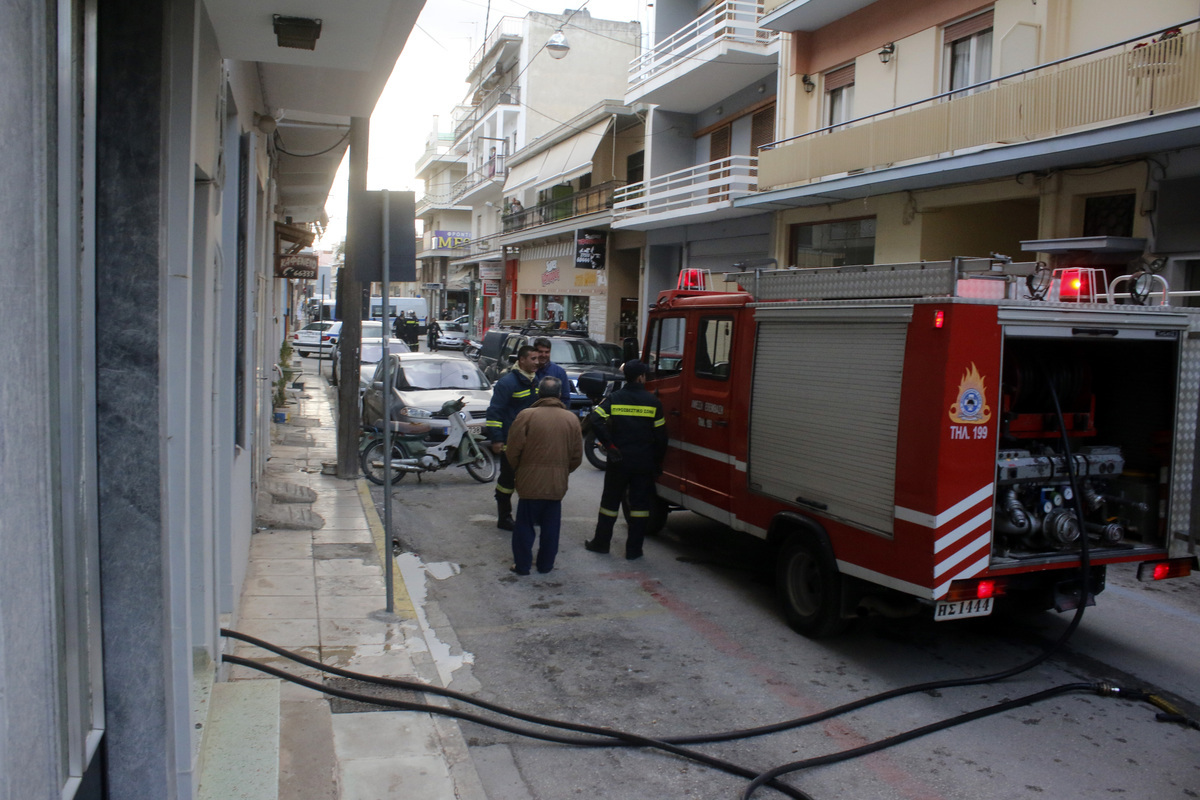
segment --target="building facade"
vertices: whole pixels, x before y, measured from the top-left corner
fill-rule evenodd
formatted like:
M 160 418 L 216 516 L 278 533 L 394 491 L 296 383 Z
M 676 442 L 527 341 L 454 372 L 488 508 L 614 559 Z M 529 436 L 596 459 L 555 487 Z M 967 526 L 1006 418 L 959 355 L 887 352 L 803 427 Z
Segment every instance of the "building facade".
M 467 101 L 455 110 L 453 152 L 467 164 L 467 174 L 454 186 L 453 203 L 472 207 L 470 254 L 449 263 L 452 268 L 469 270 L 479 286 L 479 305 L 474 314 L 482 328 L 493 326 L 517 311 L 518 253 L 510 246 L 502 244 L 505 190 L 511 157 L 604 98 L 621 96 L 625 88 L 626 64 L 640 51 L 641 27 L 638 23 L 593 19 L 585 8 L 556 15 L 533 12 L 522 18 L 505 17 L 494 27 L 469 65 Z
M 190 0 L 122 2 L 15 0 L 0 7 L 0 99 L 7 132 L 0 143 L 0 206 L 7 215 L 6 258 L 0 277 L 19 335 L 0 344 L 0 363 L 5 369 L 0 418 L 0 796 L 24 800 L 85 797 L 158 800 L 194 797 L 205 712 L 192 701 L 215 676 L 222 624 L 235 624 L 254 522 L 254 498 L 269 454 L 274 368 L 302 291 L 276 271 L 276 256 L 312 243 L 338 165 L 356 124 L 362 131 L 421 8 L 421 2 L 317 3 L 324 26 L 311 51 L 281 44 L 295 28 L 312 38 L 321 28 L 314 18 L 278 25 L 267 3 Z
M 921 261 L 998 253 L 1019 260 L 1102 267 L 1110 276 L 1147 269 L 1159 270 L 1173 290 L 1197 289 L 1200 243 L 1189 215 L 1189 191 L 1200 184 L 1200 77 L 1195 2 L 1151 0 L 1133 9 L 1115 2 L 966 0 L 856 2 L 767 2 L 760 24 L 786 38 L 779 80 L 780 140 L 759 155 L 759 192 L 735 202 L 742 209 L 776 209 L 773 254 L 782 267 Z
M 451 133 L 438 131 L 436 116 L 433 130 L 428 137 L 425 150 L 416 164 L 416 177 L 424 182 L 424 194 L 417 200 L 416 216 L 423 226 L 422 238 L 417 247 L 418 280 L 432 316 L 438 319 L 452 319 L 468 313 L 473 306 L 473 283 L 476 277 L 471 269 L 449 265 L 469 255 L 471 235 L 471 207 L 454 203 L 454 188 L 467 174 L 467 163 L 451 151 L 455 136 Z

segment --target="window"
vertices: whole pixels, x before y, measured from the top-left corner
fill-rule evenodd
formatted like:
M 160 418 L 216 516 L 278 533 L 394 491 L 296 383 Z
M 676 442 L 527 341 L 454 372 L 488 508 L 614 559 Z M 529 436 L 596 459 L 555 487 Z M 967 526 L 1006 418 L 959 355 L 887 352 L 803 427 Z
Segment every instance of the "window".
M 945 44 L 943 85 L 946 91 L 956 91 L 989 80 L 991 75 L 993 24 L 993 10 L 987 11 L 946 26 L 943 31 Z
M 828 267 L 874 264 L 875 217 L 830 222 L 792 225 L 790 232 L 790 266 L 801 268 Z
M 1136 196 L 1133 192 L 1113 195 L 1085 197 L 1083 232 L 1083 237 L 1099 236 L 1113 236 L 1128 237 L 1132 236 L 1136 202 Z
M 730 367 L 731 342 L 733 323 L 732 318 L 713 318 L 703 318 L 700 322 L 695 368 L 696 376 L 719 380 L 728 380 Z
M 684 335 L 686 331 L 686 319 L 682 317 L 671 317 L 657 320 L 651 329 L 648 349 L 652 379 L 659 379 L 679 374 L 682 370 L 682 364 L 684 349 Z
M 853 100 L 855 77 L 855 64 L 850 64 L 843 67 L 827 72 L 825 76 L 826 108 L 826 123 L 830 126 L 836 126 L 844 123 L 853 118 Z

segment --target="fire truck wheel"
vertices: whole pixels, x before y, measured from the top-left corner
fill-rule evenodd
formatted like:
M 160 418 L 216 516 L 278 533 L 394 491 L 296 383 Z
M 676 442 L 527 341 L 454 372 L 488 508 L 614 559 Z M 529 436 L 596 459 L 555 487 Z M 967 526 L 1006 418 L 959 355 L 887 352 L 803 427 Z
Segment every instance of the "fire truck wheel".
M 812 638 L 826 637 L 844 630 L 849 623 L 841 614 L 842 579 L 832 555 L 827 547 L 810 536 L 793 535 L 787 539 L 781 547 L 777 564 L 777 585 L 783 600 L 785 615 L 790 626 L 799 633 Z
M 656 496 L 651 499 L 650 515 L 647 526 L 647 534 L 651 535 L 655 535 L 659 533 L 665 528 L 670 510 L 670 506 L 667 501 Z

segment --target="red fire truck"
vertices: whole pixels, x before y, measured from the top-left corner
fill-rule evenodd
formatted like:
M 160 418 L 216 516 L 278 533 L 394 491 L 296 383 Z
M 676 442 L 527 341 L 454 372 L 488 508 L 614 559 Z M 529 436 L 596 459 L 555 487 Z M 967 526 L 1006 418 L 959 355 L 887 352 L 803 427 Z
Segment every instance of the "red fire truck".
M 776 576 L 789 624 L 809 636 L 830 635 L 864 612 L 913 613 L 928 607 L 939 621 L 991 614 L 993 601 L 1064 610 L 1079 603 L 1080 547 L 1085 538 L 1089 546 L 1091 595 L 1102 590 L 1107 564 L 1137 562 L 1140 577 L 1151 579 L 1189 575 L 1197 554 L 1193 504 L 1200 369 L 1200 310 L 1158 304 L 1140 305 L 1111 296 L 1102 270 L 1052 276 L 1035 265 L 983 259 L 957 259 L 946 262 L 730 273 L 731 291 L 682 288 L 661 293 L 649 315 L 644 358 L 652 369 L 647 385 L 665 405 L 671 444 L 657 487 L 660 508 L 681 507 L 765 539 L 776 548 Z

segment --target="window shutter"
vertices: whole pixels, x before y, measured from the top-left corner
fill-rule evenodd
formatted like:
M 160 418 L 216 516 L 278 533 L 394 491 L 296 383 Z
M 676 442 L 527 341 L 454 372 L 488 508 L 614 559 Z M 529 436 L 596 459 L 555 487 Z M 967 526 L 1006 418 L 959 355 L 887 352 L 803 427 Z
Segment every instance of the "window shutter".
M 826 73 L 824 81 L 824 88 L 827 93 L 848 85 L 855 84 L 855 64 L 852 63 L 843 67 L 836 69 Z
M 993 28 L 994 11 L 990 9 L 980 14 L 945 26 L 944 31 L 944 42 L 948 44 Z
M 760 148 L 774 140 L 775 132 L 775 119 L 776 107 L 773 105 L 756 113 L 752 116 L 751 129 L 751 155 L 757 155 Z
M 713 161 L 730 157 L 731 151 L 731 132 L 729 126 L 724 126 L 713 131 L 710 137 L 710 151 L 709 160 Z

